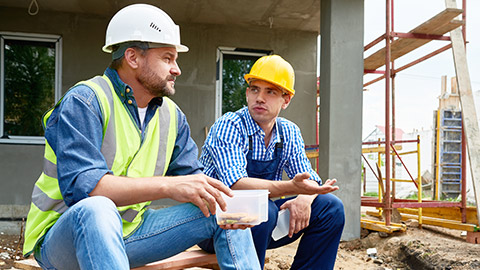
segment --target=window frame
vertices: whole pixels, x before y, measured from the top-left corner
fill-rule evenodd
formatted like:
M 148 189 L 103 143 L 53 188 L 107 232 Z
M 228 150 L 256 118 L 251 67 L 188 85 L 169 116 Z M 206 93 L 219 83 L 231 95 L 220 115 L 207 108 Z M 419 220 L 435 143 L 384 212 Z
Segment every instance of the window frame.
M 242 49 L 234 47 L 218 47 L 216 57 L 216 73 L 215 96 L 215 120 L 222 116 L 223 92 L 223 59 L 225 54 L 232 55 L 239 55 L 260 57 L 271 54 L 273 51 L 259 50 L 252 50 Z
M 0 32 L 0 121 L 0 144 L 45 144 L 45 140 L 44 136 L 10 136 L 7 138 L 1 138 L 4 133 L 4 121 L 5 83 L 5 40 L 19 40 L 45 42 L 55 43 L 55 87 L 54 91 L 55 97 L 55 104 L 61 97 L 62 73 L 62 38 L 60 35 L 40 34 L 13 32 Z

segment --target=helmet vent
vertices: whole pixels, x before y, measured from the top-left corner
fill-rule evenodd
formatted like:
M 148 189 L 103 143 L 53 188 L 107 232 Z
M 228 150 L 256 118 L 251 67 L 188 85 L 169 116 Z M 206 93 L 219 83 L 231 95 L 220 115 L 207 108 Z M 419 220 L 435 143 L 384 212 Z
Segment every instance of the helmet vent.
M 159 28 L 155 23 L 151 22 L 150 24 L 150 28 L 151 28 L 158 31 L 159 32 L 161 32 L 160 26 Z

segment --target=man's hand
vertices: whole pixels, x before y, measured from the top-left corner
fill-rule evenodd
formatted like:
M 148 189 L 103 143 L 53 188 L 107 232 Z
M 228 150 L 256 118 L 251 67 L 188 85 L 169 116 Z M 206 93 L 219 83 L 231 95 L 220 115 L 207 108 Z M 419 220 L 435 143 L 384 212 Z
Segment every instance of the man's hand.
M 282 210 L 288 208 L 290 212 L 290 216 L 289 231 L 288 235 L 291 239 L 294 233 L 297 233 L 308 226 L 311 214 L 311 204 L 317 195 L 300 195 L 293 199 L 288 201 L 281 205 L 280 209 Z
M 326 194 L 334 191 L 340 188 L 337 186 L 333 186 L 337 180 L 335 179 L 328 179 L 320 186 L 317 182 L 313 180 L 309 180 L 310 174 L 306 172 L 302 173 L 296 175 L 292 180 L 294 186 L 297 194 L 305 194 L 309 195 L 318 194 Z
M 220 191 L 231 197 L 233 196 L 231 189 L 226 186 L 220 181 L 202 174 L 197 174 L 195 175 L 180 176 L 170 180 L 169 190 L 170 198 L 180 202 L 190 202 L 198 206 L 205 216 L 209 218 L 210 213 L 215 214 L 216 212 L 216 204 L 217 202 L 223 211 L 226 211 L 226 204 L 222 197 Z

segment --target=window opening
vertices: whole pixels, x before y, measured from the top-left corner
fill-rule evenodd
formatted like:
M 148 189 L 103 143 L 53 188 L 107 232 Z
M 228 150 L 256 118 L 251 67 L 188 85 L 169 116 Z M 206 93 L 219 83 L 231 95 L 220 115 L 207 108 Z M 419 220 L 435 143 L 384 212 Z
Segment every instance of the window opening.
M 271 53 L 271 51 L 233 48 L 221 47 L 217 51 L 217 67 L 216 100 L 216 106 L 215 115 L 217 119 L 226 112 L 235 111 L 246 105 L 245 92 L 247 84 L 243 77 L 243 76 L 249 72 L 252 66 L 258 58 Z
M 45 111 L 53 106 L 60 96 L 60 53 L 61 41 L 60 36 L 0 33 L 0 116 L 1 120 L 0 125 L 1 143 L 44 143 L 44 131 L 42 125 L 42 117 Z

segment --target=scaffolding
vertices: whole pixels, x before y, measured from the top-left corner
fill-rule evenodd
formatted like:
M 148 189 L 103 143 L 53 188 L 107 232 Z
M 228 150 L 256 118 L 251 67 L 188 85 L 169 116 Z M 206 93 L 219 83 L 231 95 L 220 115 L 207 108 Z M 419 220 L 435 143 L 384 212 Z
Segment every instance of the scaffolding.
M 378 222 L 366 223 L 362 220 L 362 227 L 367 228 L 380 226 L 385 231 L 391 231 L 398 226 L 391 222 L 393 209 L 409 211 L 409 215 L 413 215 L 409 209 L 416 208 L 415 213 L 420 225 L 425 224 L 437 225 L 442 224 L 446 227 L 466 230 L 472 232 L 477 230 L 478 218 L 472 214 L 467 217 L 466 190 L 462 188 L 462 202 L 452 202 L 429 200 L 422 200 L 421 177 L 419 171 L 418 185 L 411 176 L 411 180 L 418 188 L 418 201 L 412 200 L 402 200 L 395 198 L 395 170 L 392 176 L 392 160 L 399 157 L 394 145 L 401 142 L 395 140 L 395 134 L 391 132 L 395 129 L 395 102 L 390 107 L 390 101 L 395 98 L 394 88 L 395 84 L 395 75 L 399 72 L 415 65 L 452 48 L 455 60 L 457 78 L 462 71 L 462 83 L 459 82 L 459 90 L 461 94 L 462 111 L 466 109 L 471 115 L 473 101 L 465 97 L 471 89 L 466 61 L 461 62 L 462 52 L 458 44 L 460 40 L 464 51 L 466 31 L 466 0 L 462 0 L 462 9 L 456 8 L 455 0 L 446 0 L 446 9 L 407 33 L 394 32 L 394 25 L 393 0 L 386 0 L 386 32 L 364 47 L 364 52 L 385 40 L 385 47 L 368 56 L 364 61 L 364 74 L 381 74 L 377 78 L 365 83 L 364 87 L 385 79 L 385 141 L 373 143 L 384 146 L 385 164 L 385 177 L 377 176 L 383 189 L 383 196 L 379 193 L 381 200 L 377 201 L 369 197 L 362 197 L 362 206 L 375 206 L 383 212 L 384 222 L 380 224 Z M 393 61 L 433 40 L 449 41 L 448 44 L 418 59 L 396 69 Z M 422 217 L 426 212 L 422 213 L 423 208 L 439 208 L 448 209 L 460 209 L 460 216 L 457 210 L 454 217 L 443 222 L 438 220 L 431 220 L 432 217 Z M 465 168 L 466 162 L 466 134 L 462 128 L 461 137 L 461 179 L 462 187 L 466 186 Z M 471 142 L 478 138 L 479 134 L 474 134 L 475 126 L 478 133 L 478 123 L 476 118 L 465 125 L 470 129 L 468 133 L 469 148 Z M 480 146 L 473 145 L 470 154 L 478 149 L 478 153 L 480 156 Z M 456 19 L 459 15 L 463 16 L 461 20 Z M 379 70 L 381 66 L 385 66 L 385 70 Z M 461 91 L 465 91 L 463 99 Z M 475 174 L 475 167 L 471 172 Z M 465 224 L 470 221 L 474 224 Z M 444 35 L 450 32 L 450 36 Z

